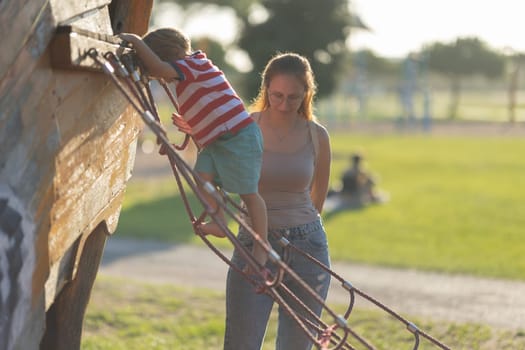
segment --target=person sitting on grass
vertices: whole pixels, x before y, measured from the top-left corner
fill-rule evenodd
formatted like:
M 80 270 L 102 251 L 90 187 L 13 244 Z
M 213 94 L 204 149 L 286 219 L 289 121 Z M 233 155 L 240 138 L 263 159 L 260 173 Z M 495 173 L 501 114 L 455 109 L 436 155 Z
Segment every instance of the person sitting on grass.
M 378 203 L 386 201 L 387 197 L 386 194 L 383 194 L 376 190 L 376 181 L 373 176 L 362 168 L 363 158 L 362 153 L 353 153 L 350 157 L 350 167 L 344 171 L 341 177 L 341 189 L 337 191 L 332 189 L 328 192 L 328 197 L 332 198 L 337 197 L 339 205 L 348 205 L 348 204 L 360 206 L 372 203 Z
M 342 185 L 341 194 L 343 195 L 354 196 L 364 203 L 373 202 L 377 201 L 378 197 L 374 192 L 375 181 L 373 177 L 362 169 L 362 162 L 363 158 L 361 154 L 355 153 L 350 156 L 351 166 L 343 174 L 341 178 Z

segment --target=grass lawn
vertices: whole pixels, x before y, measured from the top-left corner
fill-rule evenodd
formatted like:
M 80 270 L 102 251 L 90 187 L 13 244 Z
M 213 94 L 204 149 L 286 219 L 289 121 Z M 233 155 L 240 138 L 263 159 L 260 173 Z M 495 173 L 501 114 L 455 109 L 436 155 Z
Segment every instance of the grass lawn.
M 488 137 L 402 136 L 373 137 L 333 134 L 333 150 L 335 155 L 342 154 L 347 155 L 351 150 L 362 149 L 365 153 L 369 169 L 379 177 L 379 186 L 390 194 L 390 201 L 383 205 L 372 206 L 360 211 L 348 211 L 325 217 L 326 226 L 330 239 L 332 256 L 336 259 L 344 259 L 391 266 L 408 267 L 508 278 L 525 279 L 525 258 L 522 253 L 525 248 L 525 204 L 522 199 L 525 194 L 525 164 L 521 155 L 525 150 L 525 140 L 516 138 Z M 337 180 L 337 176 L 348 163 L 347 159 L 334 161 L 332 182 Z
M 357 149 L 365 153 L 365 166 L 377 176 L 379 189 L 389 192 L 390 200 L 386 203 L 355 210 L 323 214 L 333 259 L 380 265 L 525 280 L 525 226 L 524 139 L 499 137 L 456 137 L 404 134 L 383 136 L 343 133 L 334 128 L 331 132 L 334 158 L 331 185 L 337 188 L 340 174 L 348 165 L 348 156 Z M 199 290 L 163 285 L 144 284 L 126 280 L 115 280 L 99 277 L 96 281 L 84 325 L 82 350 L 221 349 L 224 330 L 224 294 L 208 290 Z M 135 178 L 129 184 L 116 236 L 202 244 L 193 232 L 173 177 L 153 182 Z M 479 324 L 456 324 L 402 315 L 453 349 L 504 350 L 525 349 L 525 333 L 521 331 L 506 331 Z M 413 337 L 403 326 L 382 312 L 355 308 L 349 320 L 349 326 L 379 349 L 413 349 Z M 371 119 L 398 118 L 398 100 L 379 95 L 376 102 L 370 100 L 368 113 Z M 483 120 L 506 120 L 506 113 L 501 96 L 482 99 L 484 104 L 494 106 Z M 342 98 L 339 104 L 331 104 L 334 125 L 349 121 L 349 98 Z M 462 120 L 479 119 L 479 99 L 470 104 L 470 96 L 465 96 L 459 111 Z M 273 312 L 263 350 L 274 349 L 276 320 Z M 434 109 L 434 118 L 445 119 L 446 108 Z M 422 338 L 419 350 L 437 349 Z M 201 210 L 194 196 L 189 197 L 197 216 Z M 524 109 L 522 105 L 517 112 L 519 120 L 525 120 Z M 344 312 L 344 306 L 329 305 L 335 312 Z M 228 243 L 224 240 L 214 240 L 220 246 Z M 419 116 L 422 112 L 420 102 L 417 107 Z M 435 95 L 434 106 L 441 97 Z
M 390 199 L 386 204 L 370 206 L 360 210 L 324 213 L 324 220 L 328 235 L 333 259 L 389 266 L 413 268 L 525 280 L 525 214 L 525 163 L 522 156 L 525 152 L 525 139 L 498 137 L 470 137 L 404 134 L 379 136 L 332 132 L 333 161 L 331 184 L 336 187 L 343 169 L 349 164 L 348 158 L 352 151 L 363 151 L 366 158 L 365 167 L 377 176 L 379 188 L 390 194 Z M 193 233 L 173 178 L 155 183 L 134 179 L 128 188 L 116 235 L 165 240 L 172 242 L 200 242 Z
M 90 305 L 84 322 L 82 350 L 147 350 L 163 349 L 182 350 L 221 349 L 224 330 L 224 294 L 207 290 L 186 289 L 165 285 L 141 284 L 126 280 L 112 280 L 105 278 L 98 278 L 93 291 Z M 410 318 L 418 327 L 452 348 L 458 350 L 512 350 L 525 348 L 525 333 L 517 331 L 503 331 L 476 324 L 461 324 L 440 323 Z M 413 336 L 405 329 L 403 324 L 391 319 L 383 313 L 355 309 L 350 316 L 348 324 L 355 331 L 379 349 L 413 349 Z M 271 320 L 263 349 L 267 350 L 274 349 L 276 320 L 274 313 Z M 419 346 L 420 350 L 437 349 L 432 344 L 422 338 Z M 356 341 L 350 341 L 358 349 L 362 349 Z M 335 307 L 336 312 L 344 312 L 342 305 L 339 310 Z M 326 319 L 327 324 L 333 321 Z

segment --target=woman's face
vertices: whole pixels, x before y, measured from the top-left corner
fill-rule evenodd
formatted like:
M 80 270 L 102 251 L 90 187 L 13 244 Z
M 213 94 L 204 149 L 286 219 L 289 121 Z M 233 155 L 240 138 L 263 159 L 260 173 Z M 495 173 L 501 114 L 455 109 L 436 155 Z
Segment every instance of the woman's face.
M 283 113 L 296 113 L 300 107 L 305 95 L 305 88 L 299 79 L 293 75 L 287 74 L 278 74 L 273 77 L 270 82 L 268 88 L 268 96 L 270 107 L 270 109 Z

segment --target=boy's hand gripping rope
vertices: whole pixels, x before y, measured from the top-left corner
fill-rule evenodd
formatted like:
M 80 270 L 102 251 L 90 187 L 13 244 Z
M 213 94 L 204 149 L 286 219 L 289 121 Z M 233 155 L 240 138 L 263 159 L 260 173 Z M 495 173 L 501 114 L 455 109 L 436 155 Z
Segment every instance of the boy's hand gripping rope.
M 117 56 L 109 53 L 102 56 L 92 48 L 87 54 L 97 62 L 142 118 L 156 136 L 158 142 L 170 161 L 173 173 L 195 232 L 217 256 L 251 283 L 258 292 L 268 294 L 297 324 L 318 349 L 356 349 L 348 342 L 350 336 L 367 349 L 375 349 L 369 342 L 357 334 L 348 326 L 347 321 L 352 311 L 356 294 L 360 295 L 404 323 L 409 331 L 414 334 L 415 340 L 413 350 L 418 349 L 420 335 L 441 349 L 448 350 L 448 347 L 425 333 L 379 302 L 353 286 L 314 258 L 288 242 L 283 236 L 279 242 L 284 249 L 283 257 L 293 251 L 304 256 L 320 266 L 332 276 L 341 282 L 343 287 L 349 291 L 350 297 L 349 305 L 344 316 L 337 315 L 325 304 L 324 300 L 291 269 L 283 260 L 243 219 L 238 213 L 244 210 L 224 192 L 211 184 L 202 180 L 179 155 L 176 151 L 185 148 L 191 138 L 188 132 L 182 146 L 174 146 L 169 141 L 165 130 L 161 124 L 148 82 L 140 78 L 129 57 L 127 63 L 122 63 Z M 260 265 L 229 228 L 218 218 L 217 209 L 213 209 L 202 194 L 202 190 L 207 191 L 214 199 L 224 212 L 237 222 L 240 226 L 250 234 L 255 244 L 262 246 L 269 256 L 269 262 L 278 267 L 275 273 Z M 255 274 L 248 275 L 236 265 L 211 243 L 198 227 L 208 214 L 219 226 L 232 244 Z M 335 322 L 331 325 L 326 324 L 282 282 L 285 274 L 313 297 L 326 313 L 332 317 Z M 194 215 L 186 195 L 182 179 L 187 183 L 205 210 L 198 218 Z M 174 124 L 181 130 L 190 130 L 181 117 L 175 112 L 173 119 Z M 165 82 L 160 82 L 177 110 L 176 102 Z M 285 300 L 291 300 L 304 312 L 300 313 Z M 117 76 L 126 81 L 127 89 Z

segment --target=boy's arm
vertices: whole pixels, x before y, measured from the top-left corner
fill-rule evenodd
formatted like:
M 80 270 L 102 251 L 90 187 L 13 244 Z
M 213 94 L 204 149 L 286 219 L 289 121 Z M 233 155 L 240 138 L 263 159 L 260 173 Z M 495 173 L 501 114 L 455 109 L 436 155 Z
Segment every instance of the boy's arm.
M 148 47 L 138 35 L 127 33 L 122 33 L 118 36 L 123 40 L 131 43 L 139 58 L 143 63 L 149 75 L 158 78 L 162 78 L 168 81 L 180 78 L 179 74 L 177 72 L 169 63 L 162 60 Z

